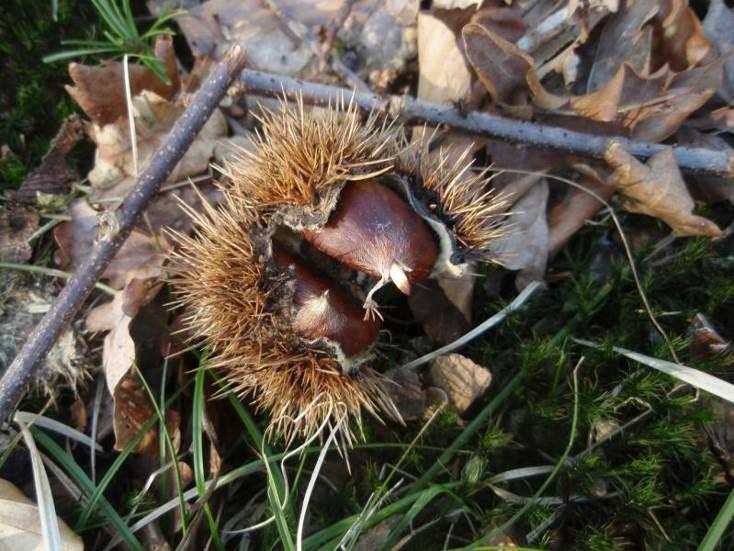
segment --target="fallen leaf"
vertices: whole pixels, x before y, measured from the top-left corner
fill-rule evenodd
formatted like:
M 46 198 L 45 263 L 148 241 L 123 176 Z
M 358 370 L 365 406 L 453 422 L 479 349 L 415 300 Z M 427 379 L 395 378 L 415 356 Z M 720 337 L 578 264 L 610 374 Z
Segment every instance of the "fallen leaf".
M 623 116 L 624 125 L 632 129 L 631 137 L 637 141 L 658 142 L 670 137 L 690 115 L 705 104 L 721 87 L 723 75 L 723 59 L 717 59 L 710 63 L 675 74 L 662 94 L 657 95 L 636 93 L 637 101 L 623 102 L 622 107 L 627 113 Z
M 87 412 L 85 402 L 80 398 L 76 398 L 69 408 L 70 419 L 72 424 L 72 427 L 82 433 L 86 432 L 87 426 Z
M 495 32 L 477 23 L 471 23 L 462 29 L 467 56 L 473 68 L 489 93 L 497 103 L 516 115 L 524 113 L 528 95 L 536 106 L 548 110 L 556 110 L 568 103 L 568 98 L 550 93 L 545 89 L 535 68 L 533 58 L 516 45 L 511 43 Z M 529 112 L 524 115 L 529 118 Z
M 417 97 L 421 100 L 434 103 L 468 102 L 471 96 L 472 79 L 468 64 L 457 40 L 456 29 L 451 27 L 446 21 L 434 14 L 420 12 L 418 16 L 418 52 L 419 76 Z
M 118 384 L 113 395 L 114 404 L 113 425 L 115 437 L 114 450 L 122 451 L 150 419 L 157 414 L 144 386 L 137 375 L 127 374 Z M 156 423 L 143 436 L 136 447 L 135 452 L 141 454 L 156 455 L 160 452 L 158 441 L 158 427 Z M 166 428 L 171 438 L 175 451 L 178 451 L 180 444 L 180 417 L 175 411 L 168 409 L 165 414 L 165 420 Z
M 96 66 L 89 66 L 73 63 L 69 64 L 69 74 L 75 86 L 65 86 L 67 91 L 92 121 L 100 127 L 113 122 L 126 115 L 127 109 L 123 62 L 107 62 Z M 171 81 L 170 85 L 165 84 L 158 76 L 145 66 L 135 63 L 129 63 L 130 89 L 133 97 L 147 90 L 167 99 L 172 99 L 180 85 L 172 37 L 162 36 L 157 39 L 155 46 L 155 54 L 164 64 L 167 75 Z
M 536 62 L 536 66 L 541 66 L 547 64 L 563 50 L 570 46 L 575 47 L 586 42 L 591 31 L 608 18 L 609 12 L 605 6 L 594 3 L 601 9 L 585 10 L 582 16 L 568 17 L 568 5 L 563 3 L 545 2 L 533 2 L 523 11 L 523 18 L 527 31 L 516 43 L 520 49 L 532 55 Z
M 34 170 L 23 182 L 17 192 L 13 193 L 13 199 L 19 202 L 27 204 L 37 204 L 38 194 L 57 195 L 65 195 L 69 193 L 70 189 L 69 183 L 79 178 L 78 174 L 66 163 L 66 158 L 70 151 L 84 135 L 84 125 L 79 115 L 73 114 L 65 119 L 61 127 L 52 141 L 49 150 L 43 158 L 39 167 Z
M 103 348 L 103 367 L 109 392 L 113 395 L 118 384 L 128 373 L 131 367 L 136 361 L 136 344 L 131 333 L 131 324 L 142 308 L 153 300 L 163 284 L 162 272 L 155 267 L 145 267 L 132 270 L 125 275 L 125 287 L 116 293 L 111 301 L 95 307 L 88 314 L 85 321 L 87 330 L 93 332 L 107 331 Z
M 471 23 L 461 30 L 467 57 L 478 77 L 495 103 L 508 109 L 527 105 L 529 92 L 526 76 L 533 68 L 533 60 L 516 46 L 478 23 Z
M 156 296 L 163 283 L 158 270 L 145 268 L 128 272 L 124 289 L 116 293 L 112 301 L 98 306 L 91 310 L 85 320 L 87 330 L 93 332 L 108 331 L 103 344 L 102 363 L 107 389 L 113 398 L 112 425 L 115 436 L 115 449 L 122 450 L 156 412 L 137 373 L 130 371 L 134 364 L 143 372 L 151 362 L 156 369 L 160 363 L 161 340 L 167 332 L 164 328 L 165 322 L 157 323 L 144 315 L 150 308 L 143 310 Z M 154 426 L 143 438 L 136 448 L 136 453 L 157 454 L 157 426 Z M 166 411 L 166 423 L 174 441 L 180 441 L 179 420 L 176 412 Z
M 258 0 L 211 0 L 189 10 L 183 15 L 176 17 L 176 21 L 187 41 L 194 55 L 220 58 L 231 42 L 239 43 L 248 53 L 248 66 L 259 70 L 294 76 L 304 69 L 313 57 L 313 51 L 296 37 L 287 26 L 265 3 Z M 310 6 L 310 16 L 314 17 L 323 14 L 316 6 Z M 281 8 L 285 13 L 292 14 L 291 6 L 281 1 Z M 330 20 L 324 17 L 323 25 Z
M 88 173 L 89 180 L 94 188 L 111 190 L 119 200 L 123 199 L 135 183 L 136 174 L 127 118 L 120 118 L 114 123 L 103 126 L 93 125 L 89 131 L 90 137 L 97 145 L 94 168 Z M 132 99 L 136 125 L 138 170 L 142 171 L 162 144 L 173 125 L 186 108 L 183 104 L 171 102 L 152 92 L 146 91 Z M 207 171 L 215 147 L 220 139 L 226 135 L 227 127 L 223 114 L 216 109 L 196 138 L 194 142 L 167 178 L 165 182 L 174 182 L 190 176 L 195 176 Z
M 570 238 L 584 225 L 586 221 L 592 218 L 603 206 L 598 200 L 588 193 L 575 188 L 570 188 L 564 195 L 562 200 L 554 204 L 548 211 L 547 215 L 549 231 L 549 253 L 551 257 L 556 255 Z M 608 200 L 614 192 L 614 188 L 597 179 L 586 177 L 580 181 L 579 185 L 598 195 L 604 200 Z
M 644 164 L 625 151 L 621 145 L 615 142 L 606 150 L 605 159 L 614 170 L 607 183 L 623 194 L 625 198 L 623 205 L 626 210 L 649 215 L 660 219 L 670 226 L 678 236 L 703 236 L 716 237 L 722 233 L 716 224 L 705 218 L 691 214 L 695 204 L 688 191 L 676 162 L 671 148 L 667 148 L 654 155 Z
M 385 377 L 389 380 L 384 387 L 401 416 L 404 421 L 413 421 L 422 417 L 426 407 L 426 397 L 420 379 L 415 371 L 410 369 L 396 368 L 385 371 Z
M 734 132 L 734 109 L 728 106 L 724 106 L 705 113 L 698 114 L 694 117 L 689 118 L 686 122 L 686 126 L 703 130 L 711 130 L 719 132 L 726 132 L 730 133 Z
M 605 87 L 591 94 L 570 98 L 570 105 L 577 114 L 595 121 L 608 122 L 618 121 L 627 129 L 631 137 L 641 141 L 658 142 L 672 135 L 688 117 L 693 112 L 705 104 L 721 85 L 721 60 L 706 65 L 674 74 L 666 65 L 654 74 L 647 76 L 639 75 L 631 65 L 623 65 Z
M 417 322 L 421 323 L 426 334 L 434 341 L 438 343 L 448 343 L 454 341 L 470 329 L 470 324 L 465 315 L 448 297 L 435 280 L 429 280 L 415 287 L 408 300 L 413 316 Z
M 667 63 L 675 71 L 681 71 L 695 66 L 707 59 L 711 62 L 712 56 L 712 45 L 702 28 L 701 22 L 686 0 L 665 0 L 660 3 L 661 9 L 655 18 L 654 23 L 658 28 L 656 34 L 658 38 L 655 53 L 657 58 L 654 62 L 657 67 Z
M 437 357 L 432 363 L 428 372 L 428 377 L 431 384 L 444 390 L 448 394 L 449 404 L 460 413 L 464 413 L 477 399 L 483 395 L 490 385 L 492 377 L 490 371 L 467 358 L 457 353 Z
M 54 237 L 59 248 L 56 253 L 57 263 L 66 271 L 73 271 L 88 257 L 96 241 L 99 230 L 99 218 L 101 214 L 96 211 L 83 199 L 78 199 L 71 204 L 69 210 L 72 220 L 54 227 Z M 107 279 L 113 288 L 120 289 L 124 287 L 128 273 L 137 269 L 162 266 L 165 259 L 165 253 L 169 245 L 162 236 L 152 236 L 139 229 L 134 229 L 103 274 L 102 279 Z
M 515 8 L 503 7 L 489 6 L 479 10 L 471 16 L 471 22 L 479 25 L 496 33 L 509 42 L 514 43 L 518 41 L 524 34 L 526 30 L 526 26 L 519 9 Z
M 731 102 L 734 97 L 734 57 L 728 53 L 734 50 L 734 44 L 734 10 L 726 4 L 724 0 L 711 0 L 702 25 L 703 30 L 716 47 L 720 54 L 729 54 L 724 65 L 724 82 L 717 94 L 727 103 Z
M 92 332 L 109 331 L 104 339 L 102 363 L 108 390 L 112 396 L 118 384 L 126 376 L 136 359 L 135 348 L 135 343 L 130 335 L 130 326 L 133 316 L 126 314 L 123 310 L 123 291 L 118 291 L 111 302 L 95 307 L 87 316 L 85 323 L 87 330 Z
M 23 263 L 30 259 L 32 254 L 31 237 L 38 228 L 39 218 L 38 212 L 34 208 L 15 203 L 7 203 L 0 210 L 0 261 L 18 263 Z
M 23 494 L 15 485 L 4 479 L 0 479 L 0 549 L 7 551 L 23 550 L 32 551 L 43 551 L 44 547 L 42 539 L 41 516 L 37 504 Z M 81 537 L 75 533 L 71 529 L 61 518 L 57 518 L 62 551 L 84 551 L 84 543 Z
M 609 16 L 603 24 L 585 88 L 587 93 L 592 93 L 605 87 L 625 63 L 632 66 L 641 74 L 647 74 L 650 69 L 651 41 L 651 28 L 647 25 L 660 10 L 658 2 L 622 2 L 619 11 Z
M 472 306 L 474 294 L 474 288 L 477 277 L 469 274 L 459 278 L 439 277 L 436 280 L 439 286 L 447 298 L 464 317 L 470 325 L 473 317 L 472 312 Z M 467 271 L 471 273 L 471 268 Z
M 688 181 L 693 197 L 708 204 L 713 204 L 723 201 L 734 201 L 734 188 L 730 178 L 707 174 L 690 174 Z M 704 133 L 685 125 L 675 134 L 676 144 L 699 148 L 705 148 L 728 153 L 730 155 L 734 155 L 734 150 L 726 139 L 716 133 Z
M 549 192 L 547 181 L 542 179 L 516 200 L 511 208 L 509 218 L 504 224 L 507 229 L 506 234 L 494 241 L 492 248 L 493 255 L 496 261 L 508 269 L 521 271 L 516 280 L 516 288 L 521 289 L 534 280 L 541 280 L 544 275 L 548 258 L 549 244 L 549 232 L 546 217 L 546 210 Z
M 703 313 L 698 313 L 691 322 L 690 329 L 690 345 L 692 356 L 699 359 L 703 358 L 718 357 L 723 358 L 725 355 L 730 364 L 734 359 L 734 346 L 731 342 L 726 340 L 721 336 L 708 318 Z

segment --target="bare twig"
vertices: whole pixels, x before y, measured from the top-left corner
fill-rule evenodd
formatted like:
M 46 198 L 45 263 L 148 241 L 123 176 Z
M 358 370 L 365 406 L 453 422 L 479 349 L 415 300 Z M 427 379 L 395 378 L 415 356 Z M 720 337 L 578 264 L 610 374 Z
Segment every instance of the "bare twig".
M 344 25 L 349 18 L 356 0 L 343 0 L 341 3 L 341 7 L 329 24 L 326 31 L 326 36 L 322 50 L 325 55 L 329 55 L 334 45 L 339 31 Z
M 639 142 L 624 138 L 593 135 L 557 127 L 510 119 L 492 114 L 474 111 L 466 113 L 456 108 L 420 101 L 408 96 L 383 95 L 353 91 L 338 87 L 303 81 L 277 75 L 250 70 L 243 70 L 240 76 L 247 94 L 275 97 L 284 95 L 293 101 L 301 95 L 306 104 L 325 106 L 330 104 L 335 107 L 348 104 L 350 99 L 364 111 L 373 111 L 388 117 L 396 117 L 409 124 L 442 125 L 474 135 L 496 138 L 538 147 L 551 148 L 572 154 L 583 155 L 601 159 L 611 144 L 618 143 L 629 153 L 644 160 L 658 152 L 672 146 Z M 734 174 L 734 156 L 726 152 L 711 149 L 674 146 L 672 150 L 680 168 L 689 172 L 710 173 L 732 178 Z
M 119 249 L 136 223 L 140 215 L 177 163 L 185 153 L 227 90 L 230 84 L 244 64 L 245 54 L 239 46 L 234 46 L 212 71 L 193 99 L 191 104 L 177 121 L 163 144 L 141 175 L 135 187 L 115 213 L 117 220 L 117 229 L 100 238 L 91 254 L 79 267 L 35 329 L 0 381 L 0 420 L 5 420 L 21 397 L 37 363 L 50 349 L 63 328 L 74 316 L 115 254 Z

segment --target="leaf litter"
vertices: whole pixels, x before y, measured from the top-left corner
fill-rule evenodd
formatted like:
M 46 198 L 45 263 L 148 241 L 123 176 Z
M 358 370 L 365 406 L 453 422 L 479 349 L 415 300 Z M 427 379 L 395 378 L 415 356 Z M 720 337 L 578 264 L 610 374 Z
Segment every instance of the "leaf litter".
M 418 99 L 603 135 L 669 145 L 680 143 L 723 149 L 731 147 L 732 99 L 731 10 L 723 0 L 710 1 L 704 18 L 699 4 L 682 0 L 506 3 L 490 1 L 435 2 L 357 0 L 343 14 L 341 2 L 253 1 L 210 0 L 196 4 L 175 20 L 195 58 L 191 72 L 185 71 L 169 36 L 158 39 L 154 47 L 171 82 L 165 83 L 143 65 L 130 64 L 131 105 L 127 106 L 122 63 L 111 59 L 97 65 L 70 64 L 67 90 L 89 121 L 69 120 L 41 165 L 0 212 L 0 257 L 4 262 L 27 263 L 35 252 L 30 239 L 40 227 L 43 193 L 64 197 L 65 220 L 54 228 L 54 256 L 60 268 L 73 272 L 104 234 L 113 213 L 137 180 L 127 110 L 132 107 L 139 167 L 149 161 L 210 66 L 234 42 L 244 44 L 252 68 L 324 83 L 340 82 L 328 68 L 335 58 L 374 91 L 415 94 Z M 500 170 L 492 181 L 493 190 L 507 198 L 506 235 L 495 243 L 497 281 L 509 281 L 519 290 L 537 280 L 564 281 L 562 253 L 579 243 L 604 206 L 585 189 L 635 215 L 624 220 L 659 238 L 670 230 L 675 238 L 727 238 L 710 212 L 731 199 L 730 180 L 682 173 L 668 147 L 643 162 L 615 143 L 601 161 L 463 135 L 453 130 L 415 128 L 413 139 L 432 134 L 434 146 L 427 156 L 454 156 L 468 148 L 476 166 L 493 166 Z M 191 220 L 178 209 L 178 201 L 200 211 L 205 200 L 215 205 L 220 195 L 211 182 L 220 176 L 209 166 L 240 146 L 251 147 L 258 99 L 230 97 L 219 107 L 166 182 L 144 217 L 101 277 L 116 291 L 112 300 L 85 311 L 86 338 L 103 339 L 96 362 L 107 388 L 116 452 L 136 441 L 135 454 L 154 459 L 161 449 L 158 423 L 139 433 L 158 413 L 140 374 L 157 389 L 176 388 L 189 376 L 190 357 L 163 370 L 164 358 L 170 349 L 184 350 L 165 326 L 172 323 L 159 309 L 166 296 L 166 256 L 174 247 L 165 230 L 191 232 Z M 486 360 L 475 344 L 463 354 L 439 356 L 424 373 L 396 368 L 387 372 L 396 404 L 409 426 L 429 416 L 434 403 L 461 415 L 472 412 L 500 387 L 514 363 L 501 356 L 475 364 L 474 353 Z M 488 297 L 476 284 L 482 274 L 470 273 L 464 279 L 439 281 L 419 288 L 407 301 L 415 324 L 436 344 L 451 343 L 469 330 Z M 66 160 L 83 130 L 97 149 L 84 183 Z M 163 420 L 179 452 L 187 449 L 189 412 L 163 407 Z M 695 350 L 714 350 L 707 357 L 719 358 L 732 347 L 697 317 Z M 612 349 L 670 373 L 676 366 L 617 346 Z M 228 469 L 227 459 L 212 445 L 212 473 Z M 568 177 L 582 189 L 562 185 L 545 173 Z M 535 171 L 534 177 L 500 172 L 502 168 Z M 590 426 L 622 426 L 616 421 L 595 419 Z M 165 2 L 151 2 L 150 9 L 162 14 Z M 480 533 L 464 528 L 471 539 Z M 382 431 L 406 431 L 399 426 Z

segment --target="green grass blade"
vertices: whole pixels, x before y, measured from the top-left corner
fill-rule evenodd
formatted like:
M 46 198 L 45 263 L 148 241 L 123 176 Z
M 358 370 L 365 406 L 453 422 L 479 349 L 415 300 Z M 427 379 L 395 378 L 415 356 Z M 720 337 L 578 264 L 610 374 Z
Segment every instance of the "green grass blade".
M 95 485 L 77 463 L 51 438 L 37 428 L 31 427 L 31 431 L 37 443 L 41 445 L 66 471 L 75 481 L 87 497 L 95 493 Z M 112 506 L 103 496 L 98 499 L 100 509 L 107 519 L 111 527 L 126 544 L 131 549 L 138 551 L 144 551 L 143 547 L 127 525 Z
M 425 473 L 419 478 L 414 487 L 417 490 L 424 488 L 447 466 L 459 449 L 463 447 L 469 440 L 484 424 L 489 418 L 510 396 L 523 380 L 525 376 L 525 372 L 518 372 L 502 389 L 465 428 L 462 432 L 452 443 L 449 447 Z
M 61 537 L 56 513 L 54 500 L 49 481 L 41 456 L 37 448 L 32 434 L 25 423 L 16 415 L 14 419 L 20 428 L 30 456 L 37 507 L 39 513 L 43 544 L 46 549 L 60 550 L 62 548 Z
M 45 63 L 52 63 L 81 57 L 89 55 L 96 55 L 106 53 L 114 53 L 116 54 L 121 53 L 119 47 L 115 46 L 109 46 L 107 47 L 94 47 L 82 48 L 54 53 L 43 57 L 42 60 Z
M 175 18 L 186 14 L 187 10 L 183 9 L 179 9 L 164 15 L 158 18 L 153 24 L 142 36 L 147 38 L 156 35 L 161 29 L 162 25 Z
M 123 6 L 123 12 L 122 17 L 126 24 L 126 26 L 130 31 L 134 32 L 135 37 L 139 37 L 139 32 L 135 23 L 135 22 L 130 4 L 130 0 L 123 0 L 122 4 Z M 116 11 L 119 13 L 119 10 L 115 4 Z
M 584 359 L 583 356 L 574 369 L 572 377 L 574 399 L 570 430 L 567 445 L 552 471 L 527 503 L 507 521 L 483 536 L 476 542 L 465 548 L 468 550 L 480 549 L 484 545 L 482 542 L 489 541 L 493 538 L 501 534 L 510 527 L 527 512 L 536 505 L 538 497 L 542 495 L 564 466 L 573 446 L 576 436 L 579 412 L 579 394 L 577 373 Z
M 110 29 L 116 33 L 119 37 L 125 38 L 129 38 L 129 29 L 127 29 L 125 23 L 116 15 L 114 2 L 107 0 L 92 0 L 92 3 L 100 16 Z
M 417 498 L 413 503 L 405 515 L 404 514 L 399 523 L 392 529 L 382 546 L 382 550 L 392 549 L 395 544 L 402 533 L 415 519 L 433 499 L 445 493 L 451 493 L 451 489 L 443 485 L 433 485 L 419 492 Z
M 200 499 L 206 499 L 206 476 L 204 471 L 203 432 L 203 421 L 205 403 L 204 396 L 205 368 L 202 362 L 196 372 L 193 402 L 192 421 L 192 440 L 194 473 L 196 486 Z M 208 503 L 205 503 L 203 508 L 207 521 L 214 546 L 218 549 L 224 549 L 218 532 L 217 525 Z
M 71 273 L 60 270 L 39 266 L 4 262 L 0 262 L 0 269 L 6 269 L 36 273 L 52 277 L 57 277 L 65 279 L 69 279 L 72 275 Z M 96 288 L 110 295 L 114 295 L 116 291 L 109 286 L 99 282 L 95 284 Z
M 159 420 L 157 416 L 153 416 L 146 422 L 115 459 L 90 496 L 90 499 L 82 514 L 79 524 L 81 525 L 85 524 L 110 483 L 129 456 L 137 447 L 139 443 L 145 435 Z M 172 404 L 190 383 L 187 383 L 177 390 L 168 400 L 166 406 Z
M 136 365 L 134 363 L 133 367 L 144 387 L 151 403 L 155 410 L 156 416 L 153 420 L 157 419 L 162 429 L 164 439 L 170 455 L 174 470 L 177 493 L 179 498 L 182 530 L 184 537 L 188 531 L 188 513 L 183 495 L 183 483 L 179 464 L 177 460 L 175 448 L 167 427 L 164 411 L 159 406 L 158 402 L 147 381 Z M 177 394 L 171 397 L 172 401 Z
M 734 516 L 734 489 L 733 489 L 711 525 L 703 540 L 699 543 L 698 551 L 714 551 L 718 545 L 721 539 Z
M 352 525 L 359 520 L 360 514 L 356 514 L 343 519 L 313 534 L 304 540 L 303 545 L 304 551 L 319 549 L 333 549 L 333 545 L 330 547 L 324 547 L 334 540 L 339 541 Z M 423 492 L 413 492 L 394 502 L 387 505 L 373 514 L 370 518 L 365 521 L 363 528 L 366 529 L 394 515 L 402 512 L 410 508 L 417 499 L 423 495 Z M 453 489 L 459 486 L 461 482 L 456 481 L 440 485 L 445 491 Z
M 295 548 L 289 523 L 289 519 L 295 519 L 295 514 L 292 508 L 292 500 L 286 500 L 286 487 L 282 474 L 277 465 L 271 469 L 272 457 L 272 452 L 267 444 L 263 441 L 264 437 L 254 420 L 236 396 L 229 392 L 228 399 L 242 421 L 257 449 L 263 450 L 263 460 L 266 467 L 268 487 L 267 494 L 281 542 L 285 549 L 291 550 Z

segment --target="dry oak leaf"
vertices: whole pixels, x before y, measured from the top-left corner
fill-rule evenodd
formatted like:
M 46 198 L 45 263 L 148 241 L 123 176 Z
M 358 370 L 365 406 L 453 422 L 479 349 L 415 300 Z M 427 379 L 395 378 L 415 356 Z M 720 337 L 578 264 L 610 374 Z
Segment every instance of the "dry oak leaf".
M 430 280 L 422 283 L 416 287 L 408 298 L 410 308 L 415 320 L 422 324 L 423 330 L 434 341 L 440 343 L 448 343 L 457 339 L 471 328 L 470 323 L 465 312 L 460 310 L 461 306 L 452 300 L 437 280 Z M 474 278 L 472 277 L 467 280 L 461 279 L 459 285 L 469 286 L 471 288 L 463 290 L 469 294 L 473 291 Z M 460 292 L 455 298 L 461 301 Z
M 510 270 L 520 270 L 516 282 L 516 288 L 521 289 L 533 281 L 542 279 L 546 268 L 549 251 L 549 233 L 546 213 L 549 191 L 547 181 L 543 178 L 523 194 L 512 206 L 508 220 L 504 224 L 507 229 L 506 234 L 493 242 L 492 251 L 498 263 Z M 511 186 L 507 187 L 504 193 L 511 193 Z
M 659 3 L 661 8 L 654 21 L 657 30 L 656 34 L 657 40 L 655 52 L 657 58 L 656 65 L 669 64 L 673 70 L 680 71 L 690 68 L 710 59 L 714 55 L 711 42 L 704 32 L 701 22 L 686 0 L 664 0 Z
M 721 336 L 716 329 L 711 321 L 703 313 L 697 313 L 690 325 L 690 347 L 693 357 L 697 359 L 715 357 L 719 357 L 730 364 L 734 362 L 734 344 Z
M 417 21 L 418 35 L 418 58 L 419 66 L 418 99 L 435 103 L 446 103 L 469 100 L 471 95 L 472 78 L 465 56 L 458 44 L 455 32 L 446 22 L 436 15 L 427 13 L 419 13 Z
M 603 206 L 593 195 L 581 189 L 572 188 L 567 191 L 562 200 L 552 206 L 548 211 L 547 215 L 549 231 L 549 252 L 552 257 L 558 253 L 569 239 L 584 225 L 586 221 L 592 218 Z M 608 200 L 614 192 L 613 188 L 596 178 L 585 177 L 578 183 L 581 187 L 594 193 L 604 200 Z
M 440 356 L 433 361 L 428 372 L 429 383 L 446 391 L 451 406 L 461 413 L 465 412 L 477 398 L 481 397 L 490 385 L 492 377 L 490 371 L 458 353 L 453 353 L 444 356 Z
M 640 75 L 632 66 L 624 64 L 604 87 L 589 95 L 570 97 L 570 105 L 575 112 L 583 117 L 602 122 L 619 122 L 628 130 L 633 138 L 641 141 L 658 142 L 672 135 L 688 117 L 693 112 L 705 104 L 721 86 L 722 62 L 718 60 L 709 64 L 675 74 L 666 65 L 650 76 Z
M 123 62 L 107 62 L 97 66 L 87 66 L 71 62 L 68 69 L 75 86 L 65 85 L 66 90 L 95 124 L 102 126 L 115 121 L 127 113 Z M 173 98 L 180 85 L 172 38 L 168 36 L 162 36 L 157 39 L 155 46 L 155 55 L 163 62 L 171 84 L 166 84 L 147 67 L 134 63 L 129 63 L 129 75 L 131 94 L 136 95 L 147 89 L 167 99 Z
M 400 367 L 389 370 L 385 373 L 385 377 L 390 381 L 385 386 L 386 390 L 403 420 L 406 421 L 413 421 L 420 418 L 423 414 L 426 408 L 426 397 L 418 374 L 413 370 Z
M 31 551 L 43 551 L 44 547 L 42 537 L 41 516 L 37 505 L 10 482 L 4 479 L 0 479 L 0 551 L 14 551 L 18 550 Z M 57 518 L 61 545 L 60 551 L 84 551 L 84 542 L 62 519 Z
M 156 415 L 156 411 L 145 388 L 136 375 L 128 374 L 118 383 L 113 396 L 114 403 L 113 410 L 113 429 L 115 436 L 114 450 L 122 451 L 138 434 L 145 424 Z M 146 432 L 138 443 L 135 452 L 140 454 L 155 455 L 159 453 L 158 434 L 157 426 L 153 426 Z M 165 422 L 168 433 L 171 437 L 174 449 L 178 451 L 181 439 L 180 426 L 180 416 L 174 410 L 168 409 L 165 413 Z
M 601 30 L 586 86 L 587 93 L 599 90 L 606 86 L 623 64 L 631 65 L 641 74 L 649 74 L 653 28 L 648 24 L 658 12 L 660 8 L 655 2 L 623 2 L 619 11 L 606 19 Z
M 127 274 L 124 289 L 116 292 L 112 301 L 97 306 L 90 311 L 85 320 L 86 329 L 91 332 L 108 331 L 103 348 L 103 365 L 108 389 L 112 395 L 121 379 L 126 375 L 136 359 L 136 350 L 135 343 L 130 333 L 130 324 L 142 307 L 148 304 L 155 298 L 163 283 L 161 269 L 154 266 L 132 270 Z
M 125 117 L 105 126 L 93 125 L 90 130 L 90 137 L 97 145 L 94 167 L 88 176 L 93 187 L 101 189 L 113 188 L 119 198 L 123 198 L 134 183 L 136 175 L 127 118 Z M 152 92 L 146 91 L 132 99 L 137 138 L 138 170 L 142 171 L 161 145 L 175 122 L 186 107 L 181 103 L 173 103 Z M 220 139 L 226 136 L 227 126 L 223 114 L 216 109 L 197 136 L 194 142 L 167 178 L 167 183 L 206 172 L 215 147 Z
M 23 182 L 17 192 L 13 193 L 13 199 L 19 202 L 34 205 L 38 203 L 38 194 L 57 195 L 64 195 L 70 192 L 70 183 L 79 178 L 77 172 L 67 164 L 66 157 L 76 144 L 84 135 L 84 123 L 78 114 L 72 114 L 64 120 L 61 127 L 52 141 L 48 151 L 44 156 L 41 163 Z
M 104 340 L 102 362 L 107 387 L 114 400 L 112 409 L 113 429 L 115 436 L 115 449 L 122 450 L 135 437 L 146 422 L 155 414 L 155 410 L 145 389 L 131 369 L 137 361 L 138 345 L 131 332 L 131 325 L 141 308 L 153 300 L 163 284 L 160 268 L 149 267 L 131 271 L 127 275 L 125 288 L 116 293 L 112 301 L 98 306 L 90 311 L 85 321 L 88 332 L 109 331 Z M 137 445 L 136 453 L 157 453 L 157 429 L 151 428 Z M 177 435 L 179 420 L 175 412 L 166 411 L 166 423 L 171 434 Z
M 57 263 L 66 271 L 73 271 L 86 259 L 93 247 L 99 232 L 99 212 L 95 211 L 83 198 L 71 203 L 69 210 L 72 220 L 54 227 L 54 238 L 59 248 L 56 253 Z M 102 276 L 114 289 L 122 289 L 125 285 L 128 273 L 141 268 L 160 268 L 165 260 L 165 254 L 169 245 L 163 236 L 152 236 L 136 227 L 132 232 L 106 269 Z
M 568 98 L 550 93 L 545 89 L 535 68 L 533 58 L 518 47 L 496 33 L 478 23 L 471 23 L 461 29 L 467 57 L 477 75 L 495 102 L 510 107 L 524 104 L 528 93 L 536 106 L 547 110 L 556 110 L 568 103 Z
M 722 235 L 721 229 L 713 222 L 705 218 L 692 214 L 695 204 L 689 193 L 676 162 L 671 148 L 667 148 L 657 153 L 644 164 L 624 150 L 620 143 L 613 142 L 605 153 L 605 160 L 614 170 L 607 183 L 623 194 L 625 199 L 623 205 L 626 210 L 649 215 L 657 218 L 669 225 L 678 236 L 703 236 L 716 237 Z

